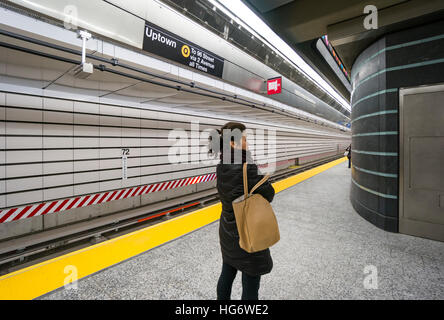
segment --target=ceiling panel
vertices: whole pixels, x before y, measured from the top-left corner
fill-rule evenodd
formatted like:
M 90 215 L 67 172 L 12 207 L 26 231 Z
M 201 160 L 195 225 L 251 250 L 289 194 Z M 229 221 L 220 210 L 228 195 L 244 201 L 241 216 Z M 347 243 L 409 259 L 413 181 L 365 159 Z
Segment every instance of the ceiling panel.
M 184 85 L 180 86 L 204 95 L 177 90 L 174 86 L 179 85 L 178 83 L 128 70 L 121 67 L 109 66 L 110 68 L 145 79 L 157 82 L 166 86 L 141 81 L 133 78 L 102 71 L 95 69 L 92 75 L 85 79 L 81 79 L 73 75 L 71 70 L 76 66 L 72 64 L 0 47 L 0 78 L 2 82 L 40 88 L 46 88 L 53 91 L 65 92 L 68 98 L 71 94 L 78 95 L 83 95 L 113 99 L 135 103 L 146 103 L 154 106 L 174 108 L 176 107 L 182 110 L 191 110 L 208 114 L 213 114 L 217 117 L 226 116 L 239 116 L 244 118 L 259 119 L 276 123 L 294 124 L 300 126 L 307 126 L 306 122 L 300 121 L 295 121 L 288 117 L 267 111 L 220 99 L 218 94 L 228 94 L 223 88 L 235 88 L 218 80 L 206 84 L 196 83 L 216 92 L 211 93 Z M 3 41 L 34 49 L 41 52 L 49 52 L 56 55 L 76 59 L 80 57 L 53 50 L 0 36 L 0 41 Z M 260 100 L 252 101 L 259 106 L 263 104 Z M 207 93 L 216 97 L 207 97 Z M 249 100 L 253 100 L 250 96 Z

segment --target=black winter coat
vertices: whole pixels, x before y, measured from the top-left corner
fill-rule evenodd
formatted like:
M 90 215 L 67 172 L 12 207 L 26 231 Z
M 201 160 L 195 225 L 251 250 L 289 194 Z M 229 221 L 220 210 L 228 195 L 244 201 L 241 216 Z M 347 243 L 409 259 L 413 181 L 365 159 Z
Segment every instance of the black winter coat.
M 219 163 L 217 166 L 217 188 L 222 205 L 222 210 L 219 228 L 219 233 L 223 262 L 224 262 L 245 273 L 252 276 L 262 275 L 270 272 L 273 266 L 273 262 L 270 253 L 269 249 L 253 253 L 249 253 L 239 247 L 239 237 L 235 217 L 232 206 L 232 201 L 240 196 L 244 194 L 243 185 L 243 179 L 242 164 L 225 164 Z M 258 175 L 258 170 L 257 165 L 253 163 L 249 152 L 242 150 L 242 163 L 247 162 L 248 190 L 251 190 L 254 185 L 262 179 L 263 175 Z M 272 201 L 275 193 L 274 189 L 268 180 L 253 192 L 258 193 L 270 202 Z
M 347 150 L 345 151 L 348 151 L 347 158 L 350 159 L 351 159 L 351 145 L 345 149 Z

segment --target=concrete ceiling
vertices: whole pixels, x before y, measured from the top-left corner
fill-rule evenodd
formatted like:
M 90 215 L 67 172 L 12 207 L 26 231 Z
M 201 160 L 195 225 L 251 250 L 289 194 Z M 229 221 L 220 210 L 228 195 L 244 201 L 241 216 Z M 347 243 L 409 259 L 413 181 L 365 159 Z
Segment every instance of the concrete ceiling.
M 370 1 L 354 0 L 337 0 L 333 1 L 317 0 L 279 0 L 275 1 L 257 0 L 242 0 L 258 15 L 285 41 L 299 53 L 312 67 L 323 75 L 339 91 L 344 95 L 345 88 L 317 50 L 314 44 L 320 36 L 327 34 L 330 42 L 338 53 L 346 68 L 350 71 L 357 56 L 368 46 L 383 35 L 424 23 L 444 18 L 444 0 L 374 0 Z M 364 26 L 364 19 L 368 15 L 364 13 L 364 7 L 370 3 L 378 8 L 378 30 L 367 30 Z

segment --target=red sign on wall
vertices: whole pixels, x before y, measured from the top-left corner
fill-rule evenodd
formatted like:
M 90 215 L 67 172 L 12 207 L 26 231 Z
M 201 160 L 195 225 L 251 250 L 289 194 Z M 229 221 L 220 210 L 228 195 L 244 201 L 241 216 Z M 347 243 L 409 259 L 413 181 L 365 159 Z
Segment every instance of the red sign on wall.
M 267 82 L 267 94 L 269 95 L 281 93 L 281 88 L 282 78 L 280 77 L 275 77 L 277 78 L 268 79 Z

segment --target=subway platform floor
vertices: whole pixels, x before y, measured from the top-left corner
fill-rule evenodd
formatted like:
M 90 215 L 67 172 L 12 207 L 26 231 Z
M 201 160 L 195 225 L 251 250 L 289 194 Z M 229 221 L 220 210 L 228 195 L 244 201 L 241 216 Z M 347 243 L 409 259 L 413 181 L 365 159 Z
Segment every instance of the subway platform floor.
M 311 178 L 278 193 L 272 204 L 278 219 L 281 235 L 281 241 L 271 248 L 274 265 L 272 272 L 262 277 L 259 299 L 274 300 L 319 299 L 444 299 L 444 243 L 400 234 L 389 233 L 377 228 L 359 216 L 352 207 L 349 200 L 350 184 L 350 172 L 345 161 Z M 191 233 L 78 281 L 77 288 L 61 288 L 38 298 L 47 300 L 60 299 L 166 299 L 216 299 L 216 287 L 222 264 L 218 235 L 219 222 L 217 221 Z M 241 299 L 241 276 L 239 272 L 232 289 L 232 299 Z

